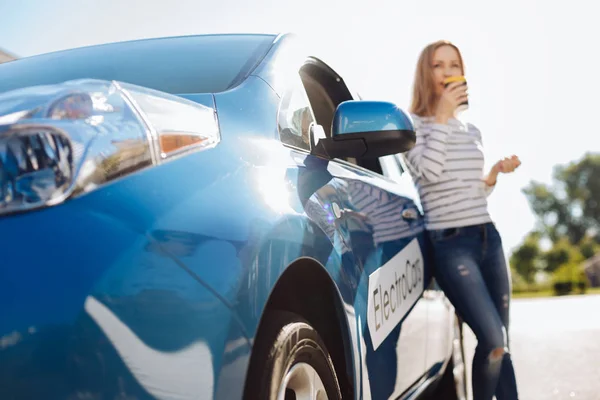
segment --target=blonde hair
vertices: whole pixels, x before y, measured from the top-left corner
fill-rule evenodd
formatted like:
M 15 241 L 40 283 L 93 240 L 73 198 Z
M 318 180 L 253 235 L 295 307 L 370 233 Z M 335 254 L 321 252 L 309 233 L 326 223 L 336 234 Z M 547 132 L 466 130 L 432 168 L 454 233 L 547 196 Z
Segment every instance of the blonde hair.
M 435 51 L 439 48 L 445 46 L 449 46 L 453 48 L 457 51 L 461 67 L 462 73 L 464 76 L 464 65 L 461 53 L 457 46 L 448 41 L 440 40 L 426 46 L 421 53 L 417 63 L 413 85 L 413 94 L 410 112 L 422 117 L 434 115 L 435 111 L 436 99 L 435 83 L 433 77 L 433 71 L 432 64 Z

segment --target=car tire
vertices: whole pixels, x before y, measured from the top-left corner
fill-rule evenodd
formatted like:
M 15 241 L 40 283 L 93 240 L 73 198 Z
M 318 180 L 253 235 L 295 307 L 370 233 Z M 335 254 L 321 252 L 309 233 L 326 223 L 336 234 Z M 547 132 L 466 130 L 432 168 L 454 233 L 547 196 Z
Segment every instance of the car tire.
M 247 377 L 244 398 L 248 400 L 253 399 L 268 400 L 306 398 L 318 400 L 326 398 L 330 400 L 342 400 L 340 387 L 332 360 L 323 341 L 316 330 L 303 318 L 293 313 L 280 311 L 270 311 L 263 319 L 262 326 L 253 349 Z
M 454 336 L 452 346 L 452 355 L 447 365 L 443 375 L 437 387 L 433 398 L 443 400 L 467 400 L 467 374 L 465 360 L 465 356 L 463 336 L 463 321 L 456 315 L 454 327 Z

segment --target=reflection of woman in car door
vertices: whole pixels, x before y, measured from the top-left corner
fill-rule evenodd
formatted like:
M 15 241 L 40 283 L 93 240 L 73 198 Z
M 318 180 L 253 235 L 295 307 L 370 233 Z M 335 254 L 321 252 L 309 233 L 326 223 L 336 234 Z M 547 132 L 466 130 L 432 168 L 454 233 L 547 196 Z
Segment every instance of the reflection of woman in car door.
M 425 215 L 426 225 L 434 250 L 436 279 L 462 319 L 470 326 L 478 340 L 473 362 L 473 400 L 492 399 L 495 394 L 497 400 L 518 399 L 515 374 L 509 351 L 508 337 L 510 278 L 502 246 L 501 238 L 488 212 L 487 197 L 492 192 L 499 174 L 513 172 L 521 163 L 515 156 L 498 161 L 485 176 L 481 133 L 475 126 L 461 122 L 455 117 L 468 101 L 466 81 L 456 80 L 465 74 L 460 52 L 453 44 L 441 41 L 427 46 L 423 51 L 417 65 L 411 111 L 413 115 L 417 137 L 416 146 L 404 155 L 419 192 Z

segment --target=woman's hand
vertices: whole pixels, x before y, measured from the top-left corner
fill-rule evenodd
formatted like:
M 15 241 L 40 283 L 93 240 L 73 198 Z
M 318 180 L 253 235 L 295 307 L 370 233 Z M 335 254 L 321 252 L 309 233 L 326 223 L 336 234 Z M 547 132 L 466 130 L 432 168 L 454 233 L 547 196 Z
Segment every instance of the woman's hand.
M 446 124 L 449 119 L 453 117 L 458 106 L 468 99 L 467 86 L 464 82 L 453 82 L 443 91 L 438 102 L 435 117 L 437 123 Z
M 515 170 L 521 165 L 521 161 L 519 159 L 515 154 L 510 157 L 506 157 L 496 163 L 492 168 L 489 174 L 486 178 L 485 181 L 488 186 L 494 186 L 496 183 L 497 177 L 499 173 L 511 173 Z
M 501 173 L 511 173 L 517 168 L 521 165 L 521 163 L 519 159 L 516 155 L 512 155 L 511 157 L 506 157 L 502 160 L 498 161 L 494 167 L 495 168 Z

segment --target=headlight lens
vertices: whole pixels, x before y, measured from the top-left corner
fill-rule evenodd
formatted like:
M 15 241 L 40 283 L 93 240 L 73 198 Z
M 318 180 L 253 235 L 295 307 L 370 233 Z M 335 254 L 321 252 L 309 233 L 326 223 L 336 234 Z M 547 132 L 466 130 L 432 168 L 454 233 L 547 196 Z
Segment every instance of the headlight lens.
M 84 192 L 88 192 L 107 182 L 188 152 L 214 147 L 221 140 L 215 109 L 176 96 L 128 84 L 94 80 L 77 80 L 56 85 L 32 87 L 0 94 L 0 215 L 53 205 Z

